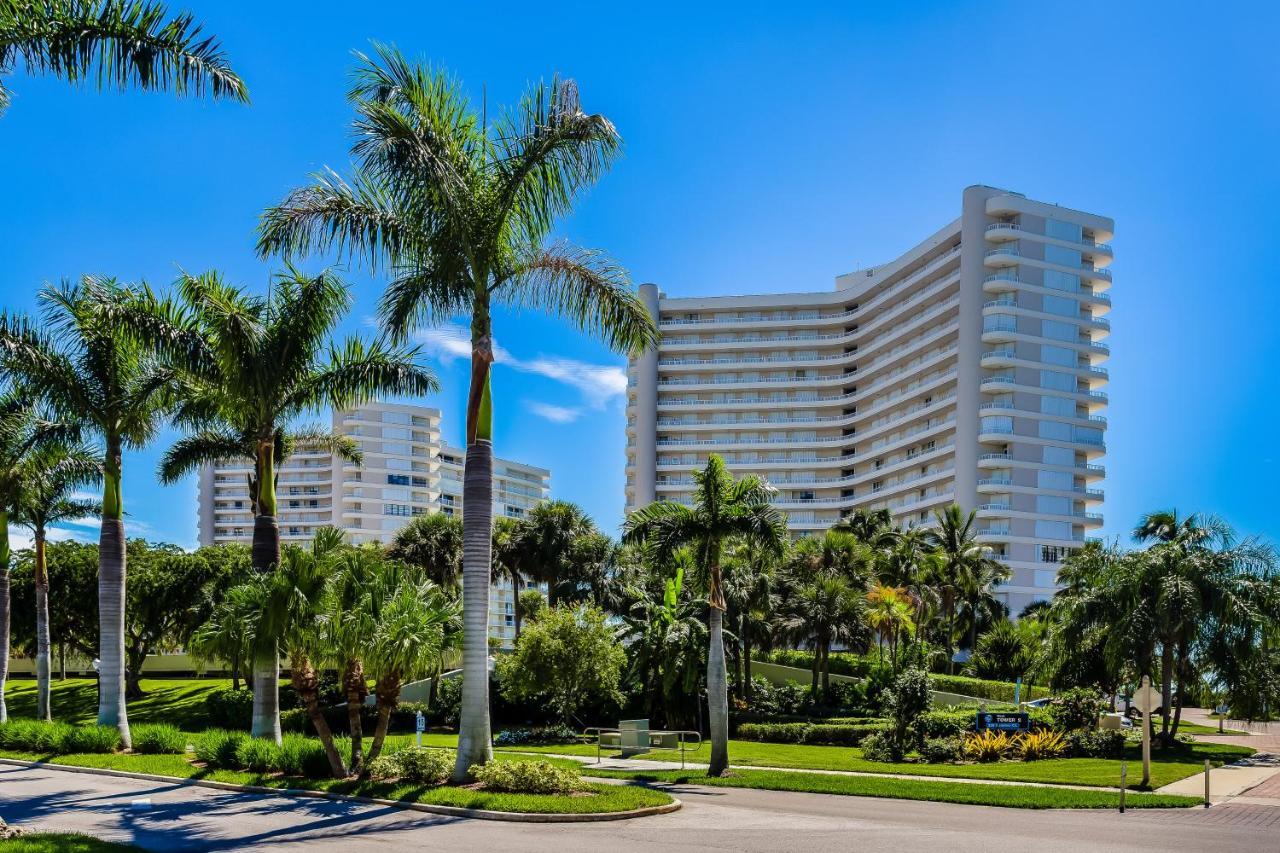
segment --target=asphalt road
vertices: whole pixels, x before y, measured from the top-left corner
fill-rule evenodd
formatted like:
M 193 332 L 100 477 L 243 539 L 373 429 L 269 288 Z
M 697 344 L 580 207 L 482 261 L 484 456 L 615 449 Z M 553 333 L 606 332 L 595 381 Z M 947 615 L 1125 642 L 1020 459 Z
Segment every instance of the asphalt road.
M 686 807 L 671 815 L 617 822 L 561 825 L 519 824 L 449 818 L 385 807 L 230 792 L 50 770 L 0 767 L 0 817 L 27 828 L 74 830 L 155 850 L 380 851 L 482 850 L 488 853 L 527 851 L 787 851 L 856 850 L 1024 851 L 1275 851 L 1280 833 L 1280 807 L 1228 805 L 1206 810 L 1116 813 L 1014 810 L 825 795 L 688 787 L 674 788 Z M 149 797 L 150 809 L 131 809 L 131 800 Z

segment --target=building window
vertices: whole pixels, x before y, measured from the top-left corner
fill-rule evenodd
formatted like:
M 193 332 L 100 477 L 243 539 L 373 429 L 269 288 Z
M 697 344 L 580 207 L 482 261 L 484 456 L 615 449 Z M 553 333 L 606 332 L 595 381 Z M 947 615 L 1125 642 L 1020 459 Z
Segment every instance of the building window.
M 412 514 L 410 506 L 403 504 L 395 504 L 389 503 L 384 505 L 384 514 L 390 516 L 401 516 L 408 517 Z
M 410 485 L 411 479 L 408 475 L 388 474 L 387 479 L 388 484 L 395 485 Z
M 1043 545 L 1039 545 L 1039 556 L 1040 562 L 1057 564 L 1062 562 L 1070 555 L 1071 550 L 1063 546 Z

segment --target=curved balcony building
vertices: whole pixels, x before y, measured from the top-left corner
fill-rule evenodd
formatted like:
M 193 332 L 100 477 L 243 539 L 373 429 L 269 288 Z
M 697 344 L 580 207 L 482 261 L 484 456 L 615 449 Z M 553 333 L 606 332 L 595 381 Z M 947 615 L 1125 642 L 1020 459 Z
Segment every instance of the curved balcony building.
M 822 531 L 856 508 L 889 509 L 900 526 L 929 525 L 935 510 L 953 502 L 978 510 L 983 539 L 1014 574 L 999 592 L 1014 613 L 1053 594 L 1059 562 L 1099 527 L 1104 443 L 1109 321 L 1113 222 L 1107 218 L 1029 199 L 1017 193 L 977 185 L 964 190 L 960 216 L 890 263 L 838 276 L 831 291 L 719 297 L 673 297 L 646 283 L 640 292 L 663 332 L 661 346 L 630 362 L 628 375 L 626 509 L 657 499 L 691 500 L 690 472 L 718 452 L 735 472 L 757 473 L 770 481 L 797 537 Z

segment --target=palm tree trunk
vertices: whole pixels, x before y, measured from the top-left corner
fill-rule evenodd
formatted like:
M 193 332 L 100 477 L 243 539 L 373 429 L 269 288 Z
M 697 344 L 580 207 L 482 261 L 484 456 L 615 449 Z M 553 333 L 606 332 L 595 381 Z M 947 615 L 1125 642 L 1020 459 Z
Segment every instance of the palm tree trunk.
M 708 776 L 722 776 L 728 768 L 728 717 L 727 678 L 723 640 L 723 610 L 713 606 L 710 610 L 710 645 L 707 667 L 707 687 L 711 748 Z
M 257 484 L 257 503 L 251 551 L 251 562 L 254 570 L 263 573 L 274 570 L 280 561 L 280 541 L 277 517 L 274 477 L 274 439 L 259 440 L 256 464 Z M 273 653 L 255 655 L 252 664 L 253 716 L 251 737 L 271 739 L 278 744 L 281 740 L 279 713 L 279 655 L 277 650 Z
M 518 643 L 520 637 L 521 629 L 520 592 L 520 574 L 518 570 L 513 569 L 511 575 L 512 584 L 513 604 L 514 642 Z
M 485 435 L 479 436 L 469 444 L 465 463 L 463 516 L 464 534 L 463 610 L 464 618 L 462 698 L 456 763 L 452 779 L 458 783 L 470 779 L 470 767 L 488 763 L 492 758 L 488 679 L 488 620 L 492 525 L 492 450 L 486 423 Z M 487 397 L 487 374 L 484 378 Z
M 743 681 L 743 697 L 745 702 L 749 704 L 752 696 L 751 651 L 751 645 L 748 636 L 748 630 L 744 621 L 742 635 Z
M 1172 688 L 1174 653 L 1174 644 L 1166 638 L 1162 641 L 1161 662 L 1162 729 L 1161 734 L 1162 741 L 1167 744 L 1169 740 L 1169 730 L 1172 699 Z
M 822 655 L 822 694 L 825 702 L 830 693 L 830 675 L 829 668 L 830 640 L 823 642 Z
M 37 526 L 34 532 L 35 560 L 34 577 L 36 612 L 36 648 L 35 663 L 37 686 L 37 719 L 51 722 L 51 649 L 49 624 L 48 583 L 46 553 L 46 533 L 43 526 Z
M 290 668 L 291 682 L 305 708 L 325 751 L 333 778 L 342 778 L 347 774 L 342 759 L 335 746 L 332 733 L 318 700 L 318 677 L 313 665 L 305 654 L 295 653 L 291 655 Z
M 121 490 L 121 445 L 118 438 L 109 435 L 104 459 L 104 489 L 99 550 L 99 702 L 98 725 L 119 728 L 123 748 L 131 748 L 131 736 L 128 723 L 126 702 L 125 661 L 126 543 Z
M 10 618 L 10 553 L 7 512 L 0 508 L 0 724 L 8 721 L 7 707 L 5 695 L 9 662 L 10 634 L 11 629 Z
M 947 613 L 945 645 L 947 658 L 948 674 L 954 675 L 954 651 L 953 646 L 954 624 L 954 601 L 952 597 L 948 596 L 946 609 Z
M 398 674 L 393 673 L 378 679 L 375 689 L 377 698 L 378 717 L 373 742 L 368 755 L 367 761 L 370 765 L 381 753 L 389 725 L 389 718 L 391 712 L 397 704 L 401 685 L 401 680 Z
M 351 742 L 351 753 L 350 770 L 353 775 L 363 773 L 364 765 L 363 738 L 361 711 L 367 691 L 364 679 L 363 663 L 359 658 L 352 657 L 347 660 L 343 678 L 344 689 L 346 694 L 349 730 Z

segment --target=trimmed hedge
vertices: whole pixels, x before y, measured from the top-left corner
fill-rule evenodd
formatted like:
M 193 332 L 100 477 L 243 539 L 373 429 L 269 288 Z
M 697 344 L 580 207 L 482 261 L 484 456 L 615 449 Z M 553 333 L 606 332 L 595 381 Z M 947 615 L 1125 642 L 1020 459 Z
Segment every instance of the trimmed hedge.
M 866 678 L 877 663 L 873 660 L 854 653 L 846 652 L 832 652 L 829 657 L 828 666 L 829 673 L 862 678 Z M 813 653 L 805 650 L 778 650 L 767 655 L 768 662 L 780 665 L 812 670 L 813 664 Z
M 957 676 L 930 674 L 930 680 L 933 690 L 1001 702 L 1013 703 L 1018 686 L 1013 683 Z M 1050 692 L 1047 687 L 1022 684 L 1021 699 L 1027 702 L 1030 690 L 1037 697 L 1047 696 Z
M 817 744 L 847 746 L 857 746 L 870 734 L 886 731 L 887 725 L 880 723 L 843 724 L 781 723 L 745 723 L 739 726 L 737 734 L 738 739 L 774 743 Z
M 47 722 L 31 720 L 11 720 L 0 725 L 0 749 L 48 754 L 103 753 L 113 753 L 120 745 L 119 731 L 114 727 L 78 726 L 60 722 Z

